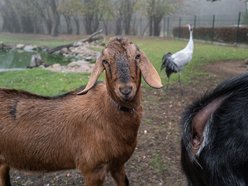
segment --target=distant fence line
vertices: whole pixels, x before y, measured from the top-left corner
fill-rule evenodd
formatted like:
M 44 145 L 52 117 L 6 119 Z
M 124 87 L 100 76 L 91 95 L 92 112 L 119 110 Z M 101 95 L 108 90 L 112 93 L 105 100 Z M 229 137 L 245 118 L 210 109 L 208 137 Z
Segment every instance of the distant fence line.
M 204 40 L 215 41 L 215 33 L 220 32 L 216 29 L 223 27 L 228 27 L 236 29 L 235 33 L 236 37 L 232 36 L 230 40 L 227 41 L 230 43 L 244 43 L 248 44 L 248 32 L 242 30 L 242 35 L 244 31 L 247 38 L 243 36 L 239 38 L 240 30 L 241 26 L 242 27 L 248 28 L 248 16 L 243 13 L 237 13 L 237 15 L 223 15 L 195 16 L 165 16 L 160 23 L 160 37 L 176 37 L 180 38 L 185 36 L 180 34 L 180 30 L 188 24 L 192 24 L 195 30 L 198 28 L 207 28 L 211 30 L 208 32 L 207 36 L 202 36 L 198 33 L 198 39 Z M 140 36 L 149 36 L 154 34 L 149 31 L 150 27 L 148 19 L 145 17 L 137 17 L 135 14 L 132 18 L 130 26 L 130 34 Z M 103 29 L 106 35 L 116 35 L 116 24 L 117 20 L 111 19 L 111 20 L 106 21 L 100 23 L 99 28 Z M 61 22 L 60 31 L 61 34 L 66 33 L 65 19 L 61 18 Z M 81 21 L 80 30 L 80 34 L 84 35 L 86 33 L 83 22 L 84 17 L 80 17 L 80 23 Z M 175 28 L 179 28 L 179 32 L 175 33 Z M 123 29 L 122 35 L 125 34 Z M 225 43 L 225 40 L 221 41 Z M 245 42 L 241 41 L 245 39 Z
M 185 36 L 180 34 L 175 34 L 175 28 L 179 28 L 179 30 L 184 27 L 188 24 L 192 24 L 195 30 L 198 28 L 205 28 L 210 30 L 207 35 L 202 36 L 198 34 L 198 38 L 197 39 L 213 41 L 216 41 L 215 33 L 221 32 L 220 28 L 232 28 L 232 34 L 235 34 L 235 36 L 231 36 L 228 42 L 231 43 L 244 43 L 248 44 L 248 20 L 247 21 L 248 15 L 245 21 L 245 15 L 241 13 L 237 13 L 237 15 L 220 15 L 198 16 L 165 16 L 162 20 L 160 24 L 160 37 L 175 37 L 180 38 Z M 131 34 L 141 36 L 149 36 L 150 33 L 148 20 L 145 18 L 133 18 L 131 22 Z M 108 22 L 107 35 L 115 35 L 115 20 L 113 20 Z M 240 29 L 245 27 L 247 30 L 242 30 L 242 35 L 239 39 Z M 221 42 L 226 42 L 226 40 L 221 41 L 217 40 Z M 243 37 L 244 33 L 246 38 Z M 173 32 L 174 29 L 174 34 Z
M 186 37 L 181 34 L 180 33 L 181 28 L 186 26 L 184 25 L 188 24 L 192 24 L 195 30 L 198 30 L 198 32 L 209 29 L 208 30 L 208 35 L 198 34 L 198 39 L 214 41 L 220 41 L 216 39 L 218 38 L 215 34 L 221 35 L 220 34 L 220 32 L 226 32 L 222 34 L 228 35 L 227 34 L 230 36 L 230 39 L 226 39 L 221 42 L 226 42 L 226 41 L 234 43 L 244 43 L 248 44 L 248 20 L 243 19 L 244 15 L 240 13 L 236 16 L 214 15 L 210 16 L 206 16 L 176 17 L 165 17 L 163 21 L 163 27 L 161 30 L 161 36 L 166 37 Z M 179 32 L 175 32 L 175 29 L 179 29 Z M 242 37 L 238 37 L 241 35 L 242 33 Z M 227 37 L 229 36 L 224 36 Z
M 160 24 L 161 29 L 160 32 L 160 36 L 169 37 L 173 36 L 173 28 L 176 27 L 183 27 L 188 24 L 192 24 L 195 28 L 200 27 L 229 27 L 234 26 L 241 25 L 241 21 L 244 16 L 245 15 L 241 13 L 237 13 L 237 15 L 220 15 L 198 16 L 164 16 Z M 133 17 L 131 21 L 131 34 L 134 35 L 144 36 L 148 36 L 150 32 L 149 29 L 149 22 L 147 18 L 143 17 L 138 17 L 140 18 Z M 111 20 L 107 21 L 107 34 L 115 34 L 115 26 L 116 20 Z M 103 23 L 99 26 L 104 29 L 104 27 Z M 246 25 L 247 27 L 248 25 L 248 19 Z

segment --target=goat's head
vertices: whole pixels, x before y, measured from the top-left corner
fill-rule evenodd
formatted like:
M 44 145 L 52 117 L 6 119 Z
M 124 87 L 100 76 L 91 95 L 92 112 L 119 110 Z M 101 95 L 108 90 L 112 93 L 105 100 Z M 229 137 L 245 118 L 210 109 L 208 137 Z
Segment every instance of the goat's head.
M 155 69 L 144 54 L 136 45 L 126 39 L 122 38 L 112 38 L 97 60 L 91 75 L 88 83 L 84 90 L 78 93 L 79 94 L 85 93 L 92 88 L 103 70 L 105 70 L 106 74 L 106 82 L 107 88 L 111 96 L 115 101 L 124 103 L 129 102 L 133 100 L 140 86 L 141 78 L 141 73 L 146 81 L 151 87 L 157 88 L 161 88 L 162 86 L 160 77 Z

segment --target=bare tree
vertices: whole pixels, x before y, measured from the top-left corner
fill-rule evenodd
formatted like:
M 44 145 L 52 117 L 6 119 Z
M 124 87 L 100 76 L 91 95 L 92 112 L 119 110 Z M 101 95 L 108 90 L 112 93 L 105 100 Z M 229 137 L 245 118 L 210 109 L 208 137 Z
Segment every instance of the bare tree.
M 113 4 L 111 0 L 105 0 L 103 4 L 102 2 L 100 9 L 104 10 L 102 11 L 103 13 L 102 20 L 100 21 L 102 21 L 105 33 L 108 35 L 109 31 L 109 24 L 113 19 L 114 18 L 113 11 Z
M 36 33 L 40 33 L 40 32 L 44 33 L 44 25 L 47 33 L 54 35 L 58 35 L 58 29 L 60 16 L 57 10 L 57 7 L 60 0 L 41 0 L 43 1 L 35 0 L 21 0 L 23 1 L 15 0 L 3 0 L 1 5 L 1 14 L 4 20 L 3 29 L 6 31 L 15 32 Z
M 73 25 L 72 27 L 73 22 L 71 21 L 74 21 L 76 29 L 76 34 L 79 34 L 80 32 L 80 27 L 79 16 L 82 15 L 83 8 L 83 4 L 81 0 L 63 0 L 60 4 L 58 9 L 60 13 L 64 16 L 66 22 L 67 28 L 67 33 L 70 34 L 73 32 Z
M 36 13 L 33 14 L 37 16 L 42 20 L 38 23 L 41 23 L 42 28 L 44 33 L 50 34 L 52 29 L 52 20 L 50 18 L 50 13 L 48 5 L 47 7 L 48 0 L 38 1 L 40 0 L 27 0 L 29 1 L 29 5 L 33 7 L 29 7 Z
M 123 13 L 122 11 L 123 17 L 123 22 L 125 33 L 126 35 L 130 35 L 131 30 L 130 29 L 131 25 L 131 21 L 134 11 L 134 7 L 137 1 L 138 0 L 126 0 L 126 1 L 124 0 L 123 5 L 123 9 L 122 7 Z
M 131 33 L 131 23 L 132 17 L 134 13 L 134 8 L 136 4 L 139 1 L 135 0 L 121 0 L 119 1 L 114 1 L 113 4 L 113 14 L 115 18 L 116 16 L 116 34 L 121 36 L 123 29 L 126 35 L 132 34 Z
M 169 0 L 143 0 L 141 6 L 144 6 L 145 13 L 148 18 L 149 24 L 149 35 L 159 36 L 160 35 L 161 25 L 160 26 L 161 21 L 164 16 L 169 14 L 173 12 L 176 8 L 182 1 L 183 0 L 175 0 L 177 1 Z
M 103 11 L 99 10 L 99 4 L 103 2 L 100 0 L 84 0 L 84 7 L 83 11 L 84 19 L 84 23 L 85 29 L 87 34 L 91 34 L 96 31 L 99 27 L 100 22 L 102 18 L 102 12 Z
M 13 5 L 11 0 L 3 0 L 1 3 L 0 12 L 2 16 L 3 20 L 3 30 L 5 31 L 16 32 L 20 32 L 21 28 L 20 29 L 20 24 L 18 20 L 18 16 L 15 11 L 15 9 Z
M 50 9 L 51 13 L 52 23 L 51 35 L 53 36 L 57 36 L 59 33 L 58 28 L 59 30 L 60 19 L 60 15 L 58 11 L 58 5 L 59 1 L 57 0 L 51 0 L 49 1 Z

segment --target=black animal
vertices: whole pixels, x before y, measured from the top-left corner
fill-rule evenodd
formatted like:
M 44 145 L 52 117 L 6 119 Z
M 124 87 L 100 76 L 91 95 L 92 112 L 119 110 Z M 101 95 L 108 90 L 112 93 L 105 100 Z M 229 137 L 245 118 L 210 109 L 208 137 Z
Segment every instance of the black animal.
M 225 81 L 217 86 L 212 92 L 207 94 L 200 99 L 196 101 L 186 109 L 183 115 L 181 123 L 183 132 L 181 146 L 182 150 L 181 157 L 181 162 L 183 170 L 186 174 L 189 186 L 243 186 L 248 185 L 248 75 L 247 73 Z

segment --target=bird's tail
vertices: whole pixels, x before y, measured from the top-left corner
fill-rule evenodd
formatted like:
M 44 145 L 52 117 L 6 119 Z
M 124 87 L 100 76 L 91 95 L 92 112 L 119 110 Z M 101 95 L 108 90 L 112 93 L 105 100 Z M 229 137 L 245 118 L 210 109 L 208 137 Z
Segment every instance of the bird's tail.
M 172 53 L 169 52 L 163 56 L 162 59 L 161 69 L 162 71 L 165 67 L 166 69 L 166 65 L 167 67 L 169 57 L 171 57 Z
M 177 70 L 179 70 L 177 65 L 173 62 L 173 60 L 171 56 L 172 56 L 172 53 L 168 52 L 170 53 L 165 54 L 162 59 L 161 70 L 165 68 L 166 69 L 165 71 L 168 78 L 169 78 L 172 73 L 175 73 L 179 71 Z

